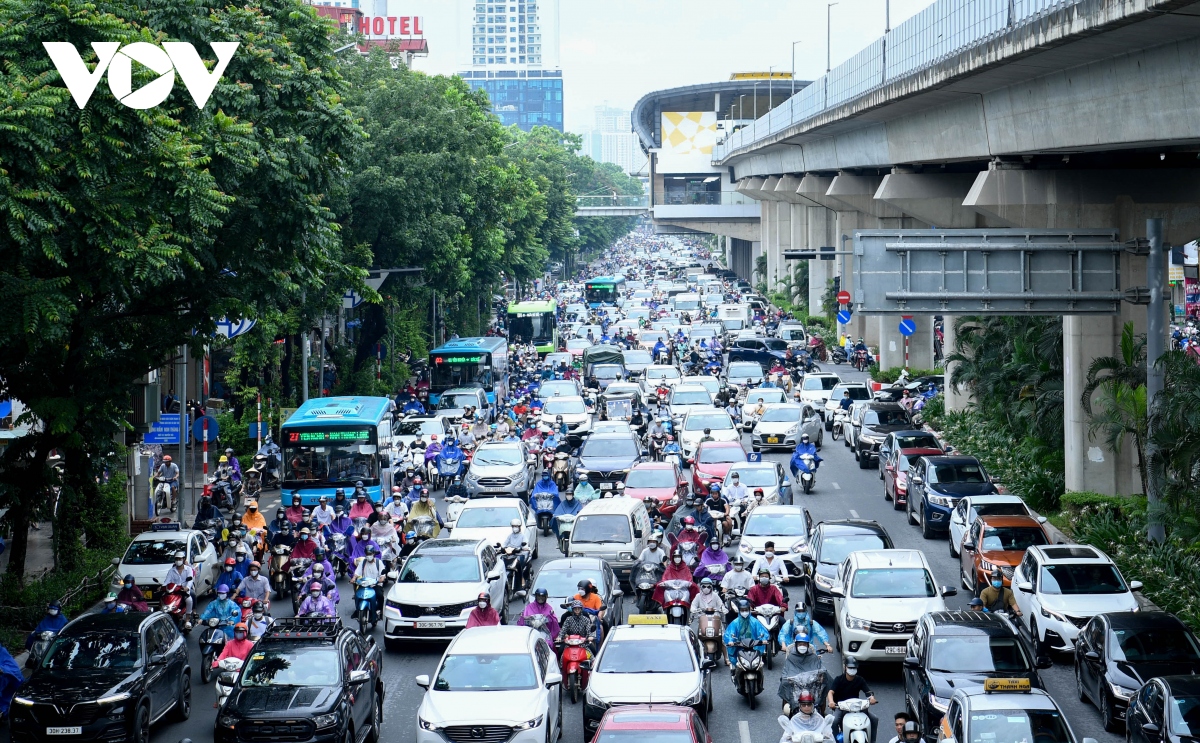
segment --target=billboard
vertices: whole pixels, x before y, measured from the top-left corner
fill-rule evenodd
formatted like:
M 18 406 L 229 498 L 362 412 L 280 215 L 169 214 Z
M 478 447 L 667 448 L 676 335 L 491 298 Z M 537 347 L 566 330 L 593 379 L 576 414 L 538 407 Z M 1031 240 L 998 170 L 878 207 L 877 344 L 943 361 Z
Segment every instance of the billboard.
M 661 121 L 662 149 L 673 154 L 682 156 L 703 155 L 711 156 L 717 133 L 717 113 L 710 112 L 663 112 Z

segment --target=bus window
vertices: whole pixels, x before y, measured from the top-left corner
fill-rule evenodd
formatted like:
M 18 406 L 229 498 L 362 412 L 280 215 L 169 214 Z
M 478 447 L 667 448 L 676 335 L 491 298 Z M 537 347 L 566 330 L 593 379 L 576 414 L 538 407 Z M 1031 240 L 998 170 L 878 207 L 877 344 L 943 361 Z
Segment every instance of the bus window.
M 486 389 L 490 389 L 491 381 L 491 369 L 485 354 L 477 357 L 463 357 L 457 360 L 452 357 L 439 356 L 432 359 L 431 386 L 432 390 L 441 390 L 459 387 L 481 385 Z

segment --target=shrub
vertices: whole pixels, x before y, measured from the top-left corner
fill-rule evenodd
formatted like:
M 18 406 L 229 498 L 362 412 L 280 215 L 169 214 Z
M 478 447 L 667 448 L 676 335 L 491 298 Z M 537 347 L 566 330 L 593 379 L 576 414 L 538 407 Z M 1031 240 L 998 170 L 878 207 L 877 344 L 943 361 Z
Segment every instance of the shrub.
M 1109 513 L 1115 516 L 1131 516 L 1144 513 L 1146 508 L 1146 499 L 1141 497 L 1131 497 L 1113 496 L 1087 491 L 1065 493 L 1061 496 L 1060 503 L 1064 511 L 1071 517 L 1079 516 L 1086 509 Z
M 1059 510 L 1059 499 L 1064 491 L 1065 484 L 1061 455 L 1029 439 L 1015 441 L 1001 428 L 988 420 L 977 411 L 943 412 L 941 434 L 945 441 L 964 454 L 977 457 L 987 470 L 1001 481 L 1009 491 L 1021 497 L 1032 507 L 1040 511 L 1053 512 Z
M 922 419 L 928 425 L 935 430 L 940 430 L 943 424 L 943 420 L 945 415 L 944 396 L 939 393 L 928 400 L 921 412 Z
M 112 571 L 111 560 L 124 550 L 98 550 L 86 550 L 81 556 L 79 569 L 72 571 L 52 570 L 39 578 L 24 585 L 13 576 L 7 575 L 0 579 L 0 640 L 14 655 L 23 651 L 26 636 L 33 629 L 44 614 L 45 608 L 49 603 L 66 600 L 61 609 L 68 617 L 74 618 L 92 606 L 109 591 Z M 87 584 L 78 591 L 86 578 Z
M 872 380 L 878 382 L 889 384 L 896 382 L 902 372 L 902 368 L 898 367 L 885 370 L 881 370 L 877 364 L 873 364 L 868 370 Z M 925 376 L 940 375 L 944 371 L 940 369 L 909 369 L 909 378 L 915 378 Z

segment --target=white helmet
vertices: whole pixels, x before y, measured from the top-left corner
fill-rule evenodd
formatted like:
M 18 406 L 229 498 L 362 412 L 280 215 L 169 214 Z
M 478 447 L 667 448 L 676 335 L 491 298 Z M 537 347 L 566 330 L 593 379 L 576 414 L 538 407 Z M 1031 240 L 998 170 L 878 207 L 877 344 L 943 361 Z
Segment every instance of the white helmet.
M 510 522 L 510 526 L 516 529 L 520 529 L 523 525 L 522 521 L 518 518 L 513 518 Z

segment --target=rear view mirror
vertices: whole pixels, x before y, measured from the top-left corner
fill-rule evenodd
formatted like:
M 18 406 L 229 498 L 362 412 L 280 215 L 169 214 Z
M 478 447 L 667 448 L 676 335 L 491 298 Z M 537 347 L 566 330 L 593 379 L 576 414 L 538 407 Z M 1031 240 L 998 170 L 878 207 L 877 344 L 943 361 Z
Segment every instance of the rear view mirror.
M 1144 584 L 1140 581 L 1130 581 L 1129 586 L 1130 590 L 1135 592 L 1142 590 Z
M 416 684 L 421 688 L 428 689 L 430 685 L 430 677 L 427 675 L 419 675 L 414 678 Z
M 915 656 L 908 656 L 904 658 L 903 665 L 907 668 L 913 669 L 917 669 L 920 667 L 920 663 L 919 659 Z
M 941 590 L 941 594 L 943 597 L 950 596 L 954 596 L 958 593 L 957 589 L 949 586 L 942 586 Z
M 1018 590 L 1025 593 L 1032 593 L 1033 591 L 1032 584 L 1027 581 L 1022 581 L 1017 584 Z

